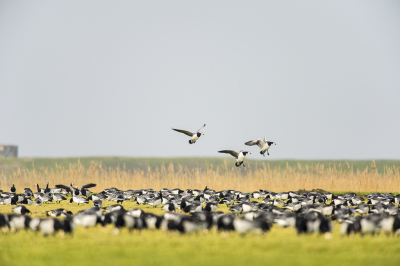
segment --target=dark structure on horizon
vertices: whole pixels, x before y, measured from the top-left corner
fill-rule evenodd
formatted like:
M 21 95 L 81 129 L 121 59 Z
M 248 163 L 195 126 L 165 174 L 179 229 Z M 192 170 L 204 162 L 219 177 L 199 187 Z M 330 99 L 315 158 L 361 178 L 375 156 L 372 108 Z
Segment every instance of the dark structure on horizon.
M 0 158 L 18 158 L 18 146 L 14 145 L 4 145 L 0 144 Z

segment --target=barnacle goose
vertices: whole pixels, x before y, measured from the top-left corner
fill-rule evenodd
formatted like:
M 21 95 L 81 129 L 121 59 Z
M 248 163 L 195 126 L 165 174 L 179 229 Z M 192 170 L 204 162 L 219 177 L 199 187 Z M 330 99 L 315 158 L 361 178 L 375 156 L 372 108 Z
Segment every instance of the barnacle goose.
M 141 215 L 145 212 L 141 209 L 131 209 L 127 211 L 127 214 L 131 215 L 133 217 L 141 217 Z
M 115 223 L 115 228 L 114 232 L 117 233 L 121 227 L 126 227 L 129 231 L 130 232 L 134 229 L 138 229 L 139 231 L 141 230 L 143 226 L 143 222 L 141 218 L 131 216 L 126 213 L 122 213 L 118 215 L 116 220 Z
M 34 196 L 33 195 L 33 193 L 31 189 L 29 188 L 24 188 L 24 194 L 28 197 Z
M 79 204 L 83 204 L 84 203 L 88 204 L 90 202 L 87 199 L 82 196 L 73 196 L 70 200 L 70 204 L 72 204 L 74 202 L 78 204 L 79 207 Z
M 15 198 L 16 197 L 7 197 L 0 199 L 0 204 L 7 205 L 16 205 L 17 201 Z
M 53 235 L 58 231 L 62 229 L 62 225 L 60 221 L 58 219 L 50 218 L 48 219 L 44 219 L 40 221 L 38 228 L 44 236 L 51 235 Z
M 125 210 L 122 205 L 116 204 L 115 204 L 104 208 L 104 211 L 108 213 L 115 211 L 124 210 Z
M 93 203 L 93 207 L 97 207 L 101 208 L 102 206 L 102 201 L 100 200 L 94 200 Z
M 222 150 L 217 152 L 222 153 L 227 153 L 231 155 L 237 159 L 235 165 L 236 166 L 238 167 L 243 164 L 243 167 L 245 167 L 244 162 L 245 156 L 248 154 L 252 154 L 249 152 L 241 150 L 240 152 L 236 152 L 232 150 Z
M 214 203 L 210 202 L 208 203 L 207 203 L 203 210 L 208 212 L 212 212 L 215 211 L 218 207 L 218 203 Z
M 53 196 L 54 201 L 58 203 L 59 203 L 63 200 L 67 200 L 66 199 L 62 194 L 58 193 L 54 193 Z
M 268 151 L 268 150 L 271 146 L 272 145 L 276 145 L 276 143 L 274 142 L 267 141 L 266 135 L 265 137 L 264 135 L 264 140 L 256 139 L 246 142 L 245 145 L 251 146 L 256 145 L 261 149 L 260 154 L 262 154 L 265 158 L 265 153 L 266 151 L 268 155 L 270 155 Z
M 153 208 L 154 208 L 163 203 L 163 200 L 162 193 L 160 190 L 159 195 L 160 196 L 152 198 L 147 200 L 146 203 L 147 204 L 153 206 Z
M 202 136 L 200 135 L 204 135 L 204 133 L 200 132 L 206 125 L 205 123 L 204 126 L 199 129 L 196 133 L 193 133 L 189 131 L 177 129 L 172 128 L 172 130 L 182 133 L 191 137 L 190 141 L 189 139 L 189 144 L 193 144 Z
M 28 228 L 31 219 L 29 216 L 23 215 L 16 215 L 12 214 L 7 216 L 9 226 L 12 232 L 13 231 L 17 231 L 21 229 L 25 229 Z
M 56 185 L 57 188 L 60 188 L 65 189 L 70 191 L 72 195 L 70 202 L 71 205 L 73 201 L 74 202 L 78 204 L 78 205 L 84 203 L 89 203 L 89 201 L 85 198 L 84 197 L 79 195 L 79 192 L 75 192 L 77 191 L 73 188 L 73 184 L 72 182 L 71 186 L 60 184 L 61 185 Z M 90 183 L 82 185 L 79 191 L 81 191 L 81 193 L 84 189 L 93 187 L 97 186 L 95 185 L 97 184 Z
M 13 212 L 14 212 L 18 214 L 24 215 L 27 214 L 31 215 L 32 214 L 30 210 L 28 210 L 25 206 L 21 205 L 18 205 L 13 208 Z
M 60 184 L 55 186 L 58 188 L 60 188 L 65 189 L 70 191 L 73 196 L 76 196 L 83 195 L 87 196 L 86 189 L 89 188 L 94 187 L 97 185 L 93 183 L 90 183 L 82 185 L 80 189 L 76 188 L 73 187 L 73 183 L 70 184 L 72 185 L 66 185 Z
M 14 184 L 14 182 L 12 187 L 10 187 L 10 191 L 11 193 L 15 193 L 16 191 L 16 189 Z
M 41 206 L 42 204 L 42 200 L 40 198 L 36 198 L 34 201 L 34 205 L 37 206 Z
M 167 203 L 163 205 L 162 210 L 166 211 L 167 212 L 175 212 L 175 204 L 173 203 Z
M 21 201 L 19 201 L 19 204 L 26 204 L 30 206 L 30 204 L 31 206 L 33 202 L 31 198 L 26 197 Z

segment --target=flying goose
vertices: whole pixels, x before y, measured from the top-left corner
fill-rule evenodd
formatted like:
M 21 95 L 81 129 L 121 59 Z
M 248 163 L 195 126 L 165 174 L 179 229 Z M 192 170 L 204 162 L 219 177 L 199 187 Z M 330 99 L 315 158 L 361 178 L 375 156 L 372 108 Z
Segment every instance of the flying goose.
M 251 146 L 256 145 L 261 149 L 260 154 L 262 154 L 265 158 L 265 151 L 269 155 L 268 149 L 272 146 L 270 145 L 276 145 L 276 143 L 274 142 L 267 141 L 267 139 L 265 135 L 263 141 L 259 139 L 252 140 L 245 143 L 245 145 Z
M 246 155 L 252 153 L 245 151 L 241 150 L 239 153 L 232 150 L 222 150 L 217 152 L 222 153 L 227 153 L 231 155 L 237 159 L 237 163 L 236 161 L 235 166 L 239 167 L 239 166 L 243 164 L 243 168 L 244 167 L 245 167 L 244 163 L 243 163 Z
M 201 135 L 204 135 L 204 133 L 200 132 L 206 125 L 205 123 L 204 126 L 199 129 L 196 133 L 193 133 L 189 131 L 177 129 L 171 128 L 174 130 L 178 132 L 182 133 L 191 137 L 191 140 L 189 140 L 189 144 L 193 144 L 199 139 Z

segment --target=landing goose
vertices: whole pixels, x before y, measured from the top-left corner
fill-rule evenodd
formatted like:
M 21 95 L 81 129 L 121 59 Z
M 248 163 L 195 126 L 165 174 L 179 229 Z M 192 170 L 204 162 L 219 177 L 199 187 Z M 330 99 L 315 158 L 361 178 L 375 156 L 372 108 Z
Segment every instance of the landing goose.
M 200 132 L 206 125 L 205 123 L 204 126 L 199 129 L 196 133 L 193 133 L 189 131 L 177 129 L 172 128 L 172 130 L 182 133 L 191 137 L 191 140 L 189 140 L 189 144 L 193 144 L 202 136 L 200 135 L 204 135 L 204 133 Z
M 270 145 L 276 145 L 276 143 L 274 142 L 267 141 L 266 136 L 264 136 L 264 140 L 263 141 L 259 139 L 252 140 L 245 143 L 245 145 L 251 146 L 256 145 L 261 149 L 260 154 L 262 154 L 265 158 L 265 151 L 269 155 L 268 149 L 272 146 Z
M 232 150 L 222 150 L 217 152 L 222 153 L 227 153 L 231 155 L 237 159 L 237 162 L 235 164 L 236 167 L 238 167 L 243 164 L 243 168 L 244 167 L 245 167 L 244 163 L 243 163 L 246 155 L 252 153 L 245 151 L 241 150 L 240 152 L 236 152 Z

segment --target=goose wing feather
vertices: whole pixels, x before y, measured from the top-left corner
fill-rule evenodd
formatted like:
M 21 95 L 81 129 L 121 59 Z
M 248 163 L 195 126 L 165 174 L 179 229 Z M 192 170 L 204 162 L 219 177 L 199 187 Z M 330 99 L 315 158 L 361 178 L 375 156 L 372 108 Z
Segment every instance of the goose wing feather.
M 204 123 L 203 127 L 202 127 L 196 132 L 199 132 L 207 125 L 205 124 Z
M 261 148 L 265 145 L 265 141 L 264 143 L 263 141 L 259 139 L 254 139 L 256 140 L 252 140 L 245 143 L 245 145 L 251 146 L 256 145 L 260 148 Z
M 74 193 L 74 189 L 70 186 L 68 185 L 60 184 L 55 186 L 58 188 L 60 188 L 68 190 L 73 194 Z
M 231 155 L 236 158 L 238 158 L 238 155 L 239 153 L 232 150 L 222 150 L 217 152 L 222 153 L 227 153 Z
M 89 183 L 85 184 L 81 186 L 81 190 L 93 187 L 98 186 L 96 184 L 92 183 Z
M 177 129 L 172 128 L 173 130 L 184 134 L 189 136 L 193 136 L 195 134 L 189 131 Z

